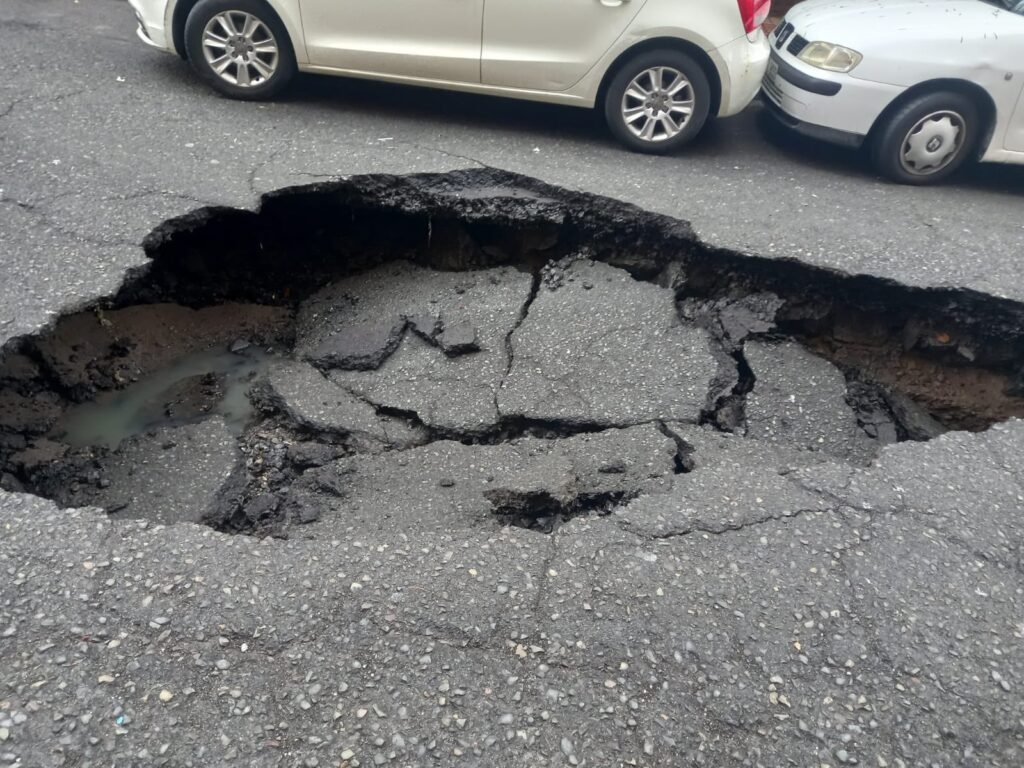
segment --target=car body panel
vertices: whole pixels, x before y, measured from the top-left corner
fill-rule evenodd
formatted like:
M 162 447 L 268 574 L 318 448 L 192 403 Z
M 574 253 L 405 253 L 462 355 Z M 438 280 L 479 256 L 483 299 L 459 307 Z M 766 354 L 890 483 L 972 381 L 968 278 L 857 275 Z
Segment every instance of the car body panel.
M 708 0 L 648 0 L 626 31 L 581 83 L 592 103 L 596 98 L 605 73 L 624 55 L 633 48 L 650 40 L 663 39 L 669 46 L 675 41 L 682 41 L 703 51 L 715 66 L 721 85 L 721 101 L 717 115 L 721 118 L 735 114 L 745 108 L 756 95 L 760 78 L 766 68 L 768 52 L 766 35 L 760 30 L 745 35 L 738 5 L 734 0 L 713 3 Z
M 177 49 L 172 35 L 174 16 L 178 6 L 189 0 L 127 0 L 142 18 L 148 30 L 159 29 L 159 40 L 150 34 L 152 41 L 165 50 L 185 56 L 185 51 Z M 261 0 L 274 9 L 286 28 L 298 63 L 300 67 L 308 61 L 307 57 L 299 5 L 299 0 Z
M 527 89 L 506 87 L 464 82 L 396 75 L 385 72 L 372 72 L 305 65 L 300 68 L 304 72 L 328 75 L 335 75 L 390 83 L 493 96 L 512 98 L 578 107 L 593 107 L 594 103 L 570 91 L 561 92 L 533 91 Z
M 744 110 L 757 95 L 760 88 L 760 81 L 768 65 L 770 51 L 766 43 L 766 35 L 759 29 L 756 33 L 735 39 L 712 52 L 713 56 L 722 62 L 721 68 L 730 73 L 729 82 L 723 83 L 722 94 L 722 102 L 718 113 L 721 118 L 737 114 Z M 761 43 L 752 46 L 750 42 Z
M 173 11 L 172 3 L 168 3 L 164 0 L 128 0 L 140 23 L 140 38 L 148 44 L 161 48 L 170 48 L 169 23 L 170 16 L 165 14 Z
M 480 50 L 484 0 L 299 0 L 309 64 L 317 67 L 368 72 L 385 72 L 393 75 L 471 83 L 480 83 Z
M 487 0 L 484 14 L 481 64 L 482 82 L 492 85 L 547 91 L 565 91 L 580 81 L 593 66 L 617 41 L 648 0 Z
M 790 10 L 785 19 L 798 26 L 798 31 L 809 40 L 820 40 L 843 44 L 839 38 L 861 41 L 871 40 L 878 51 L 899 43 L 899 49 L 892 52 L 896 55 L 902 54 L 904 46 L 914 46 L 916 42 L 953 41 L 993 38 L 1004 32 L 1007 15 L 1014 15 L 979 0 L 841 0 L 805 0 Z M 955 57 L 959 53 L 954 49 L 941 53 Z
M 839 5 L 832 0 L 809 0 L 794 7 L 785 18 L 807 42 L 822 41 L 849 47 L 861 53 L 864 59 L 848 74 L 829 72 L 806 63 L 788 51 L 789 41 L 780 49 L 775 49 L 776 34 L 771 35 L 772 56 L 811 77 L 840 84 L 842 90 L 835 96 L 819 96 L 793 86 L 769 68 L 763 92 L 778 108 L 795 119 L 810 124 L 866 136 L 886 109 L 909 88 L 948 87 L 951 82 L 970 83 L 989 94 L 997 110 L 989 144 L 982 148 L 982 159 L 1019 162 L 1014 150 L 1024 150 L 1024 111 L 1018 107 L 1024 78 L 1024 17 L 977 0 L 847 0 Z
M 1013 152 L 1024 152 L 1024 87 L 1018 98 L 1017 104 L 1012 117 L 1008 124 L 1004 144 L 1005 150 Z
M 756 94 L 769 55 L 764 32 L 745 33 L 736 0 L 587 0 L 264 0 L 278 14 L 288 31 L 300 70 L 587 107 L 593 107 L 611 68 L 637 46 L 657 39 L 669 47 L 684 44 L 700 49 L 712 63 L 721 86 L 719 117 L 734 114 L 745 108 Z M 151 44 L 175 52 L 172 30 L 176 5 L 190 0 L 128 0 L 141 16 Z M 485 13 L 489 3 L 494 13 L 489 25 Z

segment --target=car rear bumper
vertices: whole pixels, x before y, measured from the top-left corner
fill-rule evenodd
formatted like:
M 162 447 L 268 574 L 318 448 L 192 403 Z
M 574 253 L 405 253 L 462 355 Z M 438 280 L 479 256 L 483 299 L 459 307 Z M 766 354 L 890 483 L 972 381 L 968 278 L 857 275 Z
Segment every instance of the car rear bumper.
M 718 116 L 725 117 L 737 114 L 747 107 L 757 95 L 769 60 L 769 48 L 767 39 L 762 31 L 758 30 L 753 36 L 744 35 L 714 51 L 717 62 L 722 71 L 722 96 Z
M 164 13 L 167 4 L 165 0 L 128 0 L 138 22 L 137 35 L 148 46 L 166 51 L 169 50 L 167 35 L 165 34 Z
M 137 28 L 136 33 L 140 40 L 149 46 L 161 50 L 167 50 L 154 41 L 150 36 L 150 34 L 146 26 L 141 21 Z

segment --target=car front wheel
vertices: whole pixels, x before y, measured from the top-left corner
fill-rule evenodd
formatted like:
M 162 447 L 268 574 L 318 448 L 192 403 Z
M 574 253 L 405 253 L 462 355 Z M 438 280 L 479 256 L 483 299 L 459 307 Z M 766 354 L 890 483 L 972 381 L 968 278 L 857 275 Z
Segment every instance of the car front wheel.
M 605 117 L 611 131 L 620 142 L 636 151 L 654 154 L 668 153 L 683 146 L 696 137 L 708 118 L 711 100 L 711 91 L 707 76 L 701 66 L 688 55 L 674 50 L 656 50 L 641 54 L 624 64 L 615 75 L 606 90 L 604 102 Z
M 875 167 L 883 176 L 901 183 L 919 185 L 936 183 L 950 176 L 971 157 L 977 144 L 981 125 L 979 112 L 974 102 L 962 94 L 951 92 L 936 92 L 915 97 L 895 111 L 880 128 L 873 141 L 872 156 Z
M 188 57 L 195 71 L 215 89 L 232 98 L 251 100 L 268 99 L 279 93 L 293 76 L 297 68 L 293 49 L 286 28 L 269 6 L 259 0 L 202 0 L 190 11 L 185 28 L 185 40 Z

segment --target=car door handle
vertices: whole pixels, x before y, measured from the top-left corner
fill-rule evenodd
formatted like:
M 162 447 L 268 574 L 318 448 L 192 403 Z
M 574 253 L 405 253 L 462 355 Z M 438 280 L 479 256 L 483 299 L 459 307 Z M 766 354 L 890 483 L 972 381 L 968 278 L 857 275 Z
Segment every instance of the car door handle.
M 630 2 L 630 0 L 599 0 L 600 4 L 606 7 L 612 8 L 621 6 L 626 3 Z

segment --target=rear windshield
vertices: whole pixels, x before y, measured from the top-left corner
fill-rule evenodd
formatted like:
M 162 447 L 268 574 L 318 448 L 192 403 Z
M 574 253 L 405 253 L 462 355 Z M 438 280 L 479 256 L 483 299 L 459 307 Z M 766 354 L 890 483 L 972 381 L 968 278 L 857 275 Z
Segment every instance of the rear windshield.
M 1017 14 L 1024 15 L 1024 0 L 984 0 L 988 3 Z

